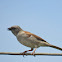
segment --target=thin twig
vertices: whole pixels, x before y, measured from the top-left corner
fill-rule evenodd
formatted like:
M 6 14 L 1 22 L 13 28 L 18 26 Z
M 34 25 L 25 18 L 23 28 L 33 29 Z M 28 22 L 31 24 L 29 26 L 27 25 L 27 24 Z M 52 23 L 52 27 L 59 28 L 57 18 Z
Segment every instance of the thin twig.
M 51 56 L 62 56 L 62 53 L 35 53 L 34 55 L 40 55 Z M 24 54 L 23 53 L 19 53 L 11 52 L 0 52 L 0 55 L 22 55 Z M 30 53 L 26 53 L 26 54 L 23 55 L 31 55 L 33 54 Z

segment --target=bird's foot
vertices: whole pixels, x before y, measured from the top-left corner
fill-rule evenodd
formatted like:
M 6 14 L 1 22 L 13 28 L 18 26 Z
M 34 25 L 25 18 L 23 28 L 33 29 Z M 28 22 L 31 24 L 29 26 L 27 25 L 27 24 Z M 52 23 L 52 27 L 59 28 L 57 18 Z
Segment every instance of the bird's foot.
M 35 58 L 35 54 L 34 53 L 36 52 L 33 52 L 32 51 L 31 55 L 34 55 Z
M 23 54 L 23 58 L 24 56 L 27 51 L 25 51 L 21 54 Z M 26 54 L 26 56 L 27 56 L 27 55 Z

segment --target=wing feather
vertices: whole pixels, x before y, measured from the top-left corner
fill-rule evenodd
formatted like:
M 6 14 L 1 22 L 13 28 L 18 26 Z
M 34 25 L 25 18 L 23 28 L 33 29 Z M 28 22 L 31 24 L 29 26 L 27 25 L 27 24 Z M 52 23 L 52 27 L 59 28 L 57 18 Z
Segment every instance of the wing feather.
M 38 36 L 29 32 L 25 31 L 24 32 L 30 37 L 32 35 L 38 39 L 38 40 L 46 42 L 45 40 Z

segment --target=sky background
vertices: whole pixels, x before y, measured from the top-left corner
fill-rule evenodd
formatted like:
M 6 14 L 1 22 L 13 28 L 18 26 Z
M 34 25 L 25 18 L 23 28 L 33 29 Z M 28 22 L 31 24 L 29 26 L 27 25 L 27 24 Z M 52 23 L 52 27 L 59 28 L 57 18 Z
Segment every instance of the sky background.
M 23 30 L 28 31 L 37 35 L 41 37 L 51 44 L 61 47 L 62 47 L 62 0 L 0 0 L 0 52 L 22 52 L 26 50 L 28 50 L 31 48 L 24 46 L 18 42 L 16 38 L 11 32 L 7 30 L 7 28 L 12 26 L 15 25 L 19 25 Z M 12 56 L 8 55 L 0 55 L 0 62 L 60 62 L 62 61 L 62 57 L 60 56 L 35 56 L 37 57 L 31 56 L 24 56 L 26 57 L 15 55 L 17 56 L 10 55 Z M 37 49 L 36 52 L 47 53 L 62 53 L 62 51 L 49 47 L 41 47 Z

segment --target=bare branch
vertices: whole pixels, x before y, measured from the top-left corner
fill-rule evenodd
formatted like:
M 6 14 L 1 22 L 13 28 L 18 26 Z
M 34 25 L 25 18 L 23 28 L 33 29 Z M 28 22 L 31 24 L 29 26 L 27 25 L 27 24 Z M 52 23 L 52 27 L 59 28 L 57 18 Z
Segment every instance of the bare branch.
M 62 53 L 35 53 L 34 55 L 40 55 L 51 56 L 62 56 Z M 0 55 L 22 55 L 24 54 L 23 53 L 19 53 L 11 52 L 0 52 Z M 26 54 L 23 55 L 31 55 L 33 54 L 30 53 L 26 53 Z

